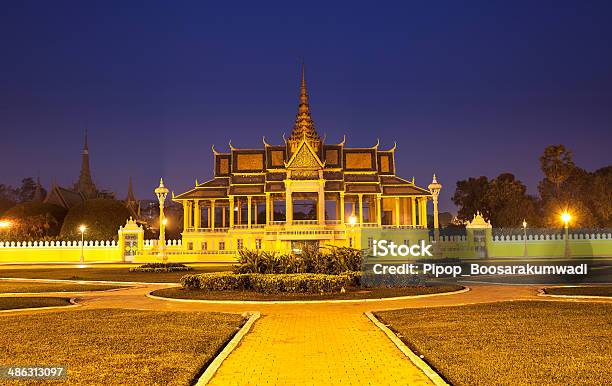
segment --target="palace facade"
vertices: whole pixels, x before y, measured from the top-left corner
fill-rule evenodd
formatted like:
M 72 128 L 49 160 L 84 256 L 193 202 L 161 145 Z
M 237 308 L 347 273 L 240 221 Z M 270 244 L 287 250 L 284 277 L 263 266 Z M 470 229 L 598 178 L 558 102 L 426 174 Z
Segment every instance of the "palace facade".
M 366 247 L 362 241 L 364 230 L 379 231 L 417 231 L 418 238 L 427 238 L 427 201 L 433 198 L 430 190 L 416 186 L 413 179 L 407 180 L 396 175 L 395 145 L 389 149 L 379 149 L 379 143 L 371 147 L 357 148 L 345 146 L 345 139 L 339 143 L 327 143 L 318 134 L 311 116 L 304 72 L 302 67 L 299 107 L 292 133 L 281 145 L 272 145 L 263 140 L 263 149 L 238 149 L 229 144 L 230 152 L 219 152 L 212 148 L 214 156 L 214 178 L 203 183 L 197 183 L 193 189 L 172 197 L 184 206 L 183 245 L 185 249 L 200 253 L 229 253 L 243 248 L 273 250 L 285 252 L 298 251 L 306 245 Z

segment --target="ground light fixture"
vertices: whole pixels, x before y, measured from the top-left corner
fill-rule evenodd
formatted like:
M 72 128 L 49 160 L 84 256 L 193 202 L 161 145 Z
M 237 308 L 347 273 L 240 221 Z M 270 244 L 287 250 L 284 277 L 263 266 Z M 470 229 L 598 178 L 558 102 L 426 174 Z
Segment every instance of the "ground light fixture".
M 81 249 L 80 262 L 83 263 L 84 261 L 84 234 L 87 229 L 88 228 L 84 225 L 80 225 L 78 229 L 81 234 Z

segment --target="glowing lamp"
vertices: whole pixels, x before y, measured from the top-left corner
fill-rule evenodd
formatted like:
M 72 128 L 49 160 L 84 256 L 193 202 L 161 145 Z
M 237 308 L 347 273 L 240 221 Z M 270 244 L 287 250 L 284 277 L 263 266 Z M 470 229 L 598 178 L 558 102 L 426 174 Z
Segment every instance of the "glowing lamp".
M 571 218 L 571 215 L 566 211 L 562 213 L 561 218 L 562 220 L 565 224 L 566 225 L 570 222 Z

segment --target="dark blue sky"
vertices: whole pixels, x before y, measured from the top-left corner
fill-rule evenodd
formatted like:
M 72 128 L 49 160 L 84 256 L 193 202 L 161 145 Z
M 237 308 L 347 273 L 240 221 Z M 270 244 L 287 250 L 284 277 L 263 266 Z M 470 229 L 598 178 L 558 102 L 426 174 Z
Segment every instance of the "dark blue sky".
M 60 184 L 71 185 L 78 177 L 83 128 L 89 128 L 93 178 L 99 188 L 112 189 L 124 198 L 129 177 L 133 175 L 137 197 L 151 199 L 160 174 L 177 193 L 211 177 L 211 143 L 224 150 L 230 138 L 235 147 L 260 147 L 262 134 L 272 143 L 280 143 L 283 132 L 290 133 L 297 108 L 299 64 L 305 58 L 312 112 L 318 129 L 332 143 L 347 133 L 347 146 L 372 146 L 380 136 L 383 149 L 398 141 L 397 173 L 426 187 L 435 171 L 443 184 L 442 210 L 455 210 L 450 201 L 457 179 L 512 172 L 535 192 L 540 177 L 537 159 L 546 145 L 562 143 L 574 151 L 577 164 L 591 170 L 611 164 L 612 135 L 612 1 L 354 2 L 159 2 L 5 1 L 0 4 L 0 125 L 2 144 L 0 155 L 0 182 L 15 184 L 23 177 L 40 174 L 45 185 L 55 176 Z

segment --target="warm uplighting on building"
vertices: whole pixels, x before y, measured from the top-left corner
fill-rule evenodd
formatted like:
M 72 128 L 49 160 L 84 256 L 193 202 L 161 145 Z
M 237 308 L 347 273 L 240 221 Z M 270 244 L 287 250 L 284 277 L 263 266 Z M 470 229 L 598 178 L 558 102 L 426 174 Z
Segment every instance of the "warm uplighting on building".
M 0 229 L 6 229 L 11 227 L 12 226 L 12 222 L 7 220 L 4 220 L 0 221 Z
M 356 216 L 352 215 L 351 215 L 348 220 L 349 225 L 351 226 L 355 226 L 357 221 L 357 220 Z
M 168 222 L 167 218 L 165 218 L 162 220 L 162 224 L 165 226 L 166 226 Z

